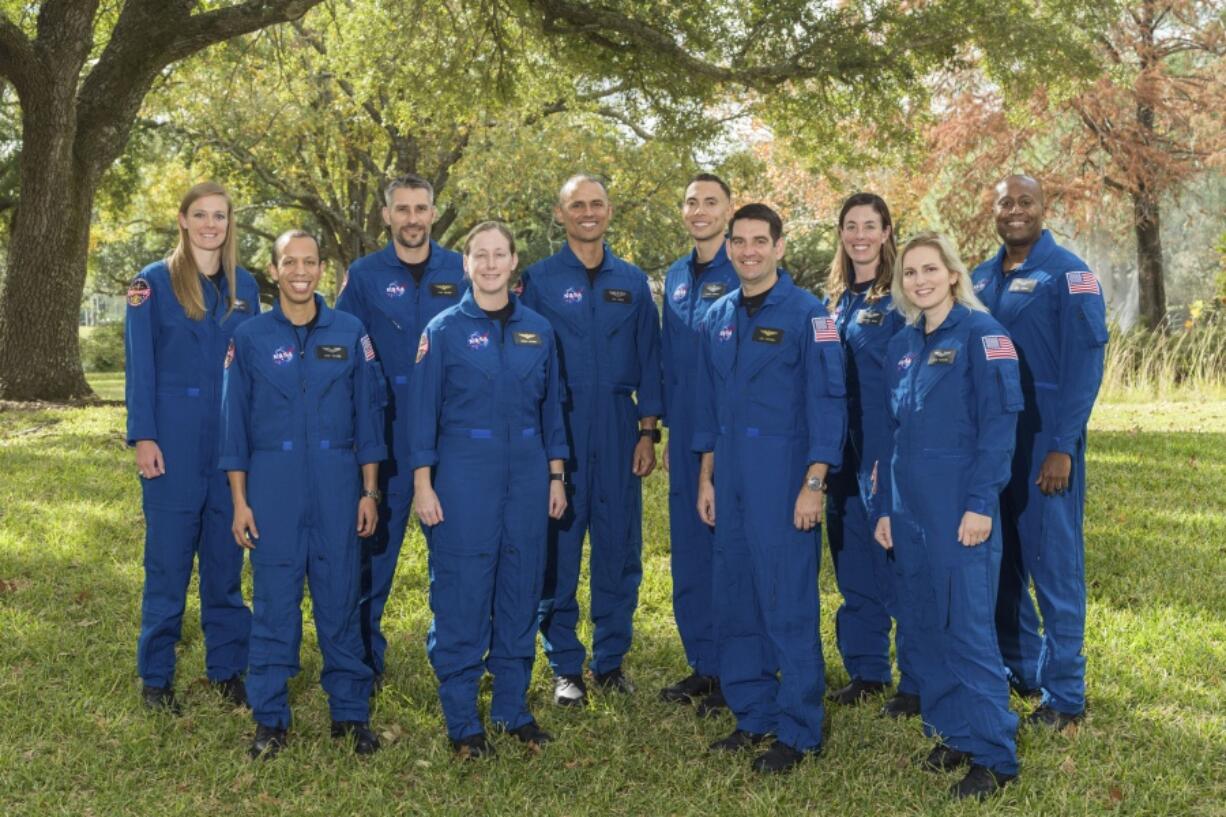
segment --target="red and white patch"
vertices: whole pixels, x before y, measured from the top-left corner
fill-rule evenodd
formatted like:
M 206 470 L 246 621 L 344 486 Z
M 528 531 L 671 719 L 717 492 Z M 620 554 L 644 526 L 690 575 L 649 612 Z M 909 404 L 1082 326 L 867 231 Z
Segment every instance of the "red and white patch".
M 1098 280 L 1092 272 L 1088 271 L 1066 272 L 1066 277 L 1069 294 L 1090 294 L 1097 295 L 1101 293 Z
M 812 322 L 815 342 L 838 342 L 839 338 L 836 321 L 828 317 L 813 317 Z
M 226 355 L 224 361 L 224 368 L 228 369 L 234 361 L 236 351 L 235 348 L 235 342 L 232 338 L 229 343 Z
M 372 362 L 376 360 L 376 354 L 372 343 L 368 335 L 363 335 L 361 338 L 361 344 L 366 362 Z
M 130 307 L 138 307 L 144 304 L 152 295 L 152 290 L 147 280 L 142 277 L 138 277 L 130 283 L 127 292 L 127 301 Z
M 985 356 L 987 360 L 1007 359 L 1018 360 L 1016 349 L 1010 338 L 1004 335 L 984 335 L 981 340 L 985 350 Z
M 416 362 L 419 363 L 428 354 L 429 348 L 429 342 L 428 335 L 424 330 L 420 337 L 419 343 L 416 356 Z

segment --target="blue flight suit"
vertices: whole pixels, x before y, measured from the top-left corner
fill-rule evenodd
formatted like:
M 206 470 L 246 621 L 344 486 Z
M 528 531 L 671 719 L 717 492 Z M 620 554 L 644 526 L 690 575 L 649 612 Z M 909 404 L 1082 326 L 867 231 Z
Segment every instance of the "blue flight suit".
M 820 301 L 782 274 L 752 318 L 741 304 L 740 289 L 718 300 L 708 313 L 703 328 L 693 447 L 698 452 L 714 451 L 715 510 L 716 514 L 713 575 L 720 685 L 739 729 L 755 733 L 774 733 L 780 742 L 800 751 L 816 751 L 822 743 L 824 667 L 819 628 L 820 525 L 807 532 L 794 527 L 795 503 L 811 463 L 828 463 L 833 471 L 840 465 L 847 424 L 843 355 L 836 328 Z
M 886 386 L 891 433 L 878 473 L 881 501 L 874 503 L 875 515 L 890 517 L 900 610 L 899 623 L 912 656 L 926 734 L 938 736 L 947 746 L 971 754 L 974 762 L 1006 775 L 1018 773 L 1015 740 L 1017 717 L 1009 708 L 1009 686 L 999 651 L 991 611 L 995 609 L 1002 548 L 999 495 L 1009 476 L 1018 412 L 1022 406 L 1017 357 L 1002 327 L 990 316 L 956 303 L 944 322 L 930 335 L 925 335 L 924 318 L 896 334 L 887 345 Z M 969 548 L 958 542 L 958 529 L 966 511 L 993 517 L 990 538 Z
M 511 296 L 513 311 L 505 326 L 489 317 L 477 305 L 470 290 L 458 305 L 442 312 L 429 323 L 420 342 L 412 399 L 411 468 L 434 467 L 433 482 L 445 519 L 431 528 L 429 543 L 430 603 L 434 616 L 427 642 L 428 654 L 440 682 L 439 693 L 449 737 L 456 741 L 485 732 L 477 708 L 478 686 L 485 668 L 494 676 L 491 720 L 510 732 L 534 721 L 525 703 L 534 657 L 538 604 L 545 574 L 549 492 L 548 459 L 566 459 L 568 451 L 561 413 L 560 384 L 554 332 L 546 320 Z
M 335 309 L 356 315 L 367 329 L 381 362 L 388 386 L 388 403 L 385 415 L 385 436 L 391 457 L 380 467 L 380 488 L 384 496 L 379 509 L 379 527 L 373 537 L 363 541 L 362 624 L 366 661 L 379 676 L 384 672 L 387 641 L 381 630 L 381 623 L 407 527 L 413 493 L 412 469 L 408 466 L 409 451 L 408 432 L 411 421 L 412 378 L 418 338 L 430 319 L 443 310 L 456 305 L 467 286 L 461 255 L 431 241 L 428 264 L 419 286 L 398 257 L 391 241 L 381 250 L 356 260 L 349 268 L 346 283 L 337 300 Z
M 1043 703 L 1060 712 L 1076 716 L 1085 709 L 1085 659 L 1083 653 L 1086 607 L 1083 523 L 1085 492 L 1085 456 L 1087 423 L 1102 380 L 1107 332 L 1105 302 L 1098 281 L 1079 257 L 1059 246 L 1045 229 L 1021 266 L 1007 273 L 1003 272 L 1004 248 L 973 271 L 974 286 L 979 296 L 1014 339 L 1020 359 L 1025 406 L 1020 419 L 1011 479 L 1001 499 L 1005 544 L 997 622 L 1002 655 L 1017 687 L 1043 690 Z M 1044 496 L 1036 482 L 1042 463 L 1050 451 L 1068 454 L 1072 461 L 1069 487 L 1063 494 Z M 1039 621 L 1028 589 L 1033 577 L 1044 633 L 1039 637 Z
M 175 646 L 179 640 L 193 558 L 199 554 L 201 623 L 206 647 L 206 673 L 211 682 L 226 680 L 247 671 L 251 613 L 243 601 L 240 584 L 243 557 L 230 532 L 233 510 L 225 474 L 215 467 L 224 357 L 234 330 L 260 311 L 258 286 L 247 270 L 236 268 L 237 298 L 231 310 L 227 283 L 223 277 L 220 289 L 202 275 L 200 280 L 206 314 L 200 321 L 188 318 L 172 290 L 168 265 L 159 261 L 146 267 L 130 284 L 125 324 L 127 443 L 152 439 L 164 454 L 165 474 L 141 482 L 146 528 L 141 631 L 137 651 L 138 671 L 147 686 L 172 687 L 175 673 Z
M 576 596 L 584 536 L 590 528 L 591 617 L 594 625 L 591 670 L 599 675 L 619 668 L 631 644 L 633 619 L 641 580 L 642 520 L 641 479 L 632 473 L 633 452 L 638 440 L 638 419 L 663 414 L 659 318 L 646 275 L 637 267 L 616 257 L 607 245 L 593 286 L 582 263 L 566 244 L 558 253 L 531 266 L 522 275 L 522 303 L 547 318 L 557 336 L 560 372 L 567 391 L 563 404 L 571 455 L 567 465 L 573 489 L 565 516 L 549 524 L 549 558 L 540 610 L 540 623 L 546 654 L 555 675 L 582 675 L 585 650 L 577 635 L 578 607 Z
M 905 324 L 901 313 L 893 308 L 890 294 L 868 303 L 868 293 L 845 290 L 832 311 L 844 346 L 849 426 L 841 470 L 829 479 L 826 526 L 837 585 L 844 600 L 836 615 L 836 640 L 850 678 L 891 684 L 890 643 L 891 617 L 898 618 L 891 559 L 873 538 L 869 505 L 873 498 L 873 467 L 885 468 L 887 463 L 878 463 L 890 430 L 885 405 L 885 357 L 888 340 Z M 919 695 L 904 637 L 895 636 L 900 673 L 899 692 Z
M 291 722 L 287 681 L 300 671 L 303 580 L 309 583 L 319 646 L 324 659 L 320 685 L 327 691 L 333 721 L 367 721 L 373 672 L 364 661 L 359 614 L 361 552 L 356 524 L 361 487 L 360 466 L 385 460 L 383 408 L 387 389 L 372 344 L 358 318 L 332 310 L 316 295 L 317 321 L 312 329 L 293 326 L 278 304 L 236 333 L 225 372 L 219 466 L 225 471 L 247 471 L 247 496 L 260 535 L 251 554 L 254 612 L 247 690 L 256 723 L 286 730 Z
M 713 529 L 703 523 L 696 512 L 700 455 L 690 450 L 694 430 L 695 394 L 700 356 L 701 324 L 711 306 L 721 297 L 740 286 L 723 244 L 696 281 L 693 273 L 697 259 L 695 250 L 677 260 L 667 271 L 664 289 L 662 344 L 665 414 L 669 428 L 669 524 L 674 616 L 689 665 L 699 676 L 716 677 L 719 669 L 715 645 L 712 588 Z

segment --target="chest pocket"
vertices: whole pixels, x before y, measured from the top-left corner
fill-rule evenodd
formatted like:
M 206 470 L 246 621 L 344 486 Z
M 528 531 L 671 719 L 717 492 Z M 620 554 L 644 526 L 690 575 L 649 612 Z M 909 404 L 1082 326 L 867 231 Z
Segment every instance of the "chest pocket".
M 760 324 L 753 328 L 743 327 L 749 338 L 743 338 L 738 351 L 739 359 L 738 364 L 744 380 L 753 380 L 770 365 L 794 368 L 799 355 L 796 330 L 777 326 L 767 326 Z M 831 344 L 834 348 L 839 349 L 839 344 Z
M 373 299 L 374 311 L 380 319 L 397 332 L 407 332 L 411 327 L 411 296 L 407 293 L 397 298 L 389 298 L 382 289 L 375 291 Z
M 1049 301 L 1053 294 L 1051 277 L 1046 272 L 1038 271 L 1024 278 L 1015 276 L 1010 277 L 1002 286 L 999 304 L 999 320 L 1008 327 L 1023 314 L 1040 303 Z
M 611 336 L 622 331 L 636 314 L 639 307 L 636 294 L 632 290 L 616 287 L 610 287 L 600 291 L 597 295 L 598 299 L 597 309 L 599 324 L 605 333 Z
M 251 356 L 254 360 L 252 367 L 253 377 L 263 382 L 280 394 L 289 402 L 295 401 L 302 389 L 301 382 L 301 364 L 296 345 L 267 343 L 256 348 Z
M 917 407 L 923 406 L 936 387 L 948 378 L 955 371 L 961 373 L 967 365 L 966 351 L 962 342 L 953 339 L 944 341 L 922 352 L 913 365 L 918 367 L 915 386 L 917 399 Z
M 551 339 L 542 332 L 508 332 L 507 349 L 510 370 L 525 386 L 528 391 L 539 396 L 543 394 L 548 354 L 548 348 L 545 344 L 550 343 Z

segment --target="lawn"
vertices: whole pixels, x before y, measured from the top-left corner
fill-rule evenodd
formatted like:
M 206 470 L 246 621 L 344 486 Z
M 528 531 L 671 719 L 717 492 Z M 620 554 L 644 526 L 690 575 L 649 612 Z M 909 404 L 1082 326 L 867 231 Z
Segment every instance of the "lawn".
M 271 764 L 251 763 L 244 754 L 253 726 L 245 713 L 229 709 L 205 687 L 197 602 L 189 599 L 177 684 L 187 712 L 178 719 L 143 711 L 134 669 L 143 537 L 137 480 L 122 438 L 122 406 L 0 411 L 0 815 L 492 815 L 828 814 L 833 815 L 1226 815 L 1226 402 L 1132 403 L 1100 406 L 1091 443 L 1087 518 L 1089 601 L 1089 718 L 1065 734 L 1021 733 L 1022 780 L 986 806 L 951 803 L 944 791 L 956 778 L 926 774 L 915 767 L 929 747 L 914 722 L 893 723 L 874 716 L 875 707 L 832 711 L 825 754 L 784 779 L 761 779 L 748 771 L 746 758 L 710 757 L 703 747 L 731 730 L 731 720 L 698 721 L 688 709 L 658 703 L 654 691 L 686 671 L 671 615 L 664 475 L 647 479 L 645 574 L 634 647 L 626 667 L 640 690 L 633 698 L 597 697 L 586 711 L 558 711 L 548 703 L 550 683 L 539 661 L 532 691 L 534 709 L 558 741 L 535 755 L 499 737 L 494 760 L 463 764 L 451 759 L 424 647 L 428 619 L 423 541 L 416 532 L 407 543 L 387 621 L 391 636 L 388 687 L 377 700 L 373 723 L 384 734 L 385 750 L 365 763 L 329 740 L 326 702 L 316 682 L 320 666 L 313 630 L 307 624 L 302 673 L 292 685 L 295 720 L 291 748 Z M 828 683 L 846 682 L 834 645 L 832 613 L 839 602 L 826 558 L 821 582 Z M 121 393 L 122 380 L 110 379 L 106 397 Z

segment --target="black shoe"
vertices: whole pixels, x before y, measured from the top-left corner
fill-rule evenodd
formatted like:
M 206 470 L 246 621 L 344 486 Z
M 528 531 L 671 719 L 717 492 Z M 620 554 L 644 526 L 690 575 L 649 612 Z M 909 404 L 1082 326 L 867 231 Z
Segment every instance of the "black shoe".
M 922 763 L 922 767 L 928 771 L 941 772 L 948 772 L 970 763 L 972 759 L 970 754 L 955 749 L 945 744 L 941 743 L 934 747 Z
M 635 687 L 619 666 L 605 673 L 593 674 L 593 679 L 598 688 L 605 692 L 615 692 L 632 695 L 635 691 Z
M 709 750 L 713 752 L 736 752 L 757 746 L 769 740 L 771 736 L 737 729 L 728 736 L 709 745 Z
M 755 772 L 771 774 L 788 772 L 801 762 L 809 755 L 816 755 L 818 751 L 803 752 L 781 742 L 776 741 L 770 748 L 751 762 L 751 767 Z
M 995 793 L 1010 782 L 1016 779 L 1018 775 L 1008 775 L 995 772 L 980 764 L 972 764 L 965 777 L 958 783 L 951 788 L 951 794 L 957 799 L 973 798 L 982 800 Z
M 349 736 L 353 738 L 355 753 L 359 755 L 372 755 L 380 749 L 380 742 L 376 734 L 371 730 L 366 722 L 350 721 L 331 721 L 331 737 L 335 739 Z
M 182 715 L 182 709 L 175 697 L 173 689 L 169 687 L 162 687 L 144 686 L 142 692 L 142 701 L 145 707 L 154 711 L 163 711 L 175 716 Z
M 908 718 L 920 715 L 920 700 L 918 695 L 896 692 L 883 706 L 880 711 L 881 715 L 893 718 Z
M 514 730 L 509 730 L 508 734 L 513 736 L 523 743 L 531 747 L 540 747 L 553 741 L 554 737 L 549 733 L 541 728 L 535 721 L 532 721 Z
M 586 687 L 581 676 L 576 675 L 560 675 L 555 677 L 554 704 L 561 706 L 582 706 L 586 704 Z
M 850 684 L 832 692 L 827 696 L 831 702 L 842 705 L 853 705 L 865 702 L 872 696 L 884 691 L 887 687 L 886 683 L 853 679 Z
M 721 689 L 717 684 L 714 690 L 701 701 L 696 708 L 696 713 L 697 717 L 706 718 L 714 717 L 729 709 Z
M 1026 718 L 1026 723 L 1030 725 L 1049 727 L 1055 730 L 1060 731 L 1071 725 L 1078 723 L 1084 716 L 1084 712 L 1074 715 L 1057 711 L 1045 703 L 1040 706 Z
M 1011 690 L 1020 697 L 1027 700 L 1041 700 L 1043 695 L 1042 688 L 1028 688 L 1011 684 Z
M 459 740 L 452 740 L 451 742 L 459 760 L 472 760 L 495 756 L 494 746 L 488 742 L 484 733 L 479 733 Z
M 659 695 L 663 701 L 672 703 L 689 704 L 695 699 L 702 698 L 712 693 L 718 686 L 718 680 L 710 676 L 704 676 L 693 673 L 687 677 L 670 686 L 661 689 Z
M 287 745 L 287 730 L 258 724 L 255 735 L 248 751 L 249 756 L 253 759 L 271 760 Z
M 239 674 L 228 679 L 210 684 L 227 702 L 236 707 L 250 708 L 243 678 Z

